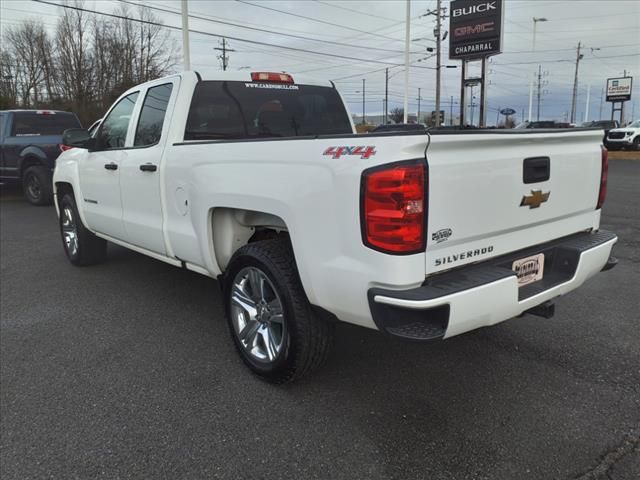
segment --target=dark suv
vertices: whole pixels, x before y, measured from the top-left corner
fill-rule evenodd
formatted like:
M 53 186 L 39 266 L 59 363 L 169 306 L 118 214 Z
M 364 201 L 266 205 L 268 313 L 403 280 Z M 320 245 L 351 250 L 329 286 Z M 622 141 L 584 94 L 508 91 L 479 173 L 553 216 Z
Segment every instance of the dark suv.
M 0 112 L 0 182 L 21 182 L 24 193 L 29 202 L 35 205 L 46 205 L 52 202 L 52 176 L 56 159 L 63 149 L 61 145 L 63 131 L 70 128 L 80 128 L 81 124 L 75 114 L 68 112 L 45 110 L 9 110 Z

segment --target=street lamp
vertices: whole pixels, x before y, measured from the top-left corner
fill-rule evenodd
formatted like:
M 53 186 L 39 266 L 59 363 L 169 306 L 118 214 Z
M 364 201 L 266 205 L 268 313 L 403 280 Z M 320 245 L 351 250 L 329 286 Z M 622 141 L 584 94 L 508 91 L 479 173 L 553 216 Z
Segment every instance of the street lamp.
M 537 22 L 546 22 L 549 20 L 544 17 L 533 17 L 533 26 L 532 49 L 532 53 L 535 52 L 536 32 Z M 533 92 L 534 83 L 533 76 L 530 81 L 529 103 L 528 118 L 529 122 L 531 121 L 532 117 Z M 535 69 L 533 74 L 535 77 Z

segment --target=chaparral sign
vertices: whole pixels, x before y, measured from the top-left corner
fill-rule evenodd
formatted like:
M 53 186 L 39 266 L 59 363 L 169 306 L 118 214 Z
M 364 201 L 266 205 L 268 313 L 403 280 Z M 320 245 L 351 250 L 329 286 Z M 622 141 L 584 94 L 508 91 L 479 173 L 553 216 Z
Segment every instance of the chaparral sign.
M 606 102 L 622 102 L 631 100 L 632 82 L 632 77 L 622 77 L 620 78 L 611 78 L 607 79 L 607 87 Z
M 449 59 L 473 59 L 500 53 L 502 48 L 503 18 L 504 13 L 503 0 L 453 0 L 450 5 Z

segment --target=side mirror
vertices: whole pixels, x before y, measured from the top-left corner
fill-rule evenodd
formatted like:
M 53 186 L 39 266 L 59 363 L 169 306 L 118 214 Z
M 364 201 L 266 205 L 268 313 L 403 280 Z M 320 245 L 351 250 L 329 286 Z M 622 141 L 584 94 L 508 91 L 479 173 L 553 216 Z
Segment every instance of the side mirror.
M 71 147 L 82 148 L 90 148 L 90 143 L 91 137 L 88 130 L 80 128 L 72 128 L 64 131 L 62 141 L 63 145 Z

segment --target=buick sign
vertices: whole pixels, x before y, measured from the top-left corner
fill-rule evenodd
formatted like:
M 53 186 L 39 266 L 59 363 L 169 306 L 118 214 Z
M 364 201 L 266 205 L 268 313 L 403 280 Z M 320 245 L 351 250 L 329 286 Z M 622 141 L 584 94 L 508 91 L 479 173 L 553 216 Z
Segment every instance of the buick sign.
M 632 77 L 621 77 L 619 78 L 611 78 L 607 79 L 607 83 L 606 102 L 623 102 L 631 100 L 632 84 Z
M 450 5 L 449 59 L 472 59 L 484 57 L 500 53 L 502 48 L 503 17 L 504 13 L 503 0 L 453 0 Z

